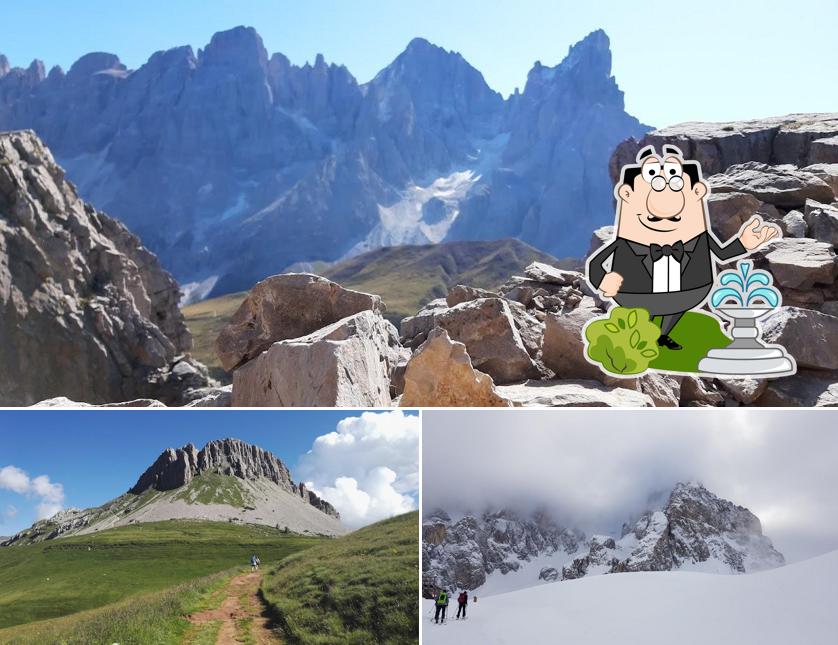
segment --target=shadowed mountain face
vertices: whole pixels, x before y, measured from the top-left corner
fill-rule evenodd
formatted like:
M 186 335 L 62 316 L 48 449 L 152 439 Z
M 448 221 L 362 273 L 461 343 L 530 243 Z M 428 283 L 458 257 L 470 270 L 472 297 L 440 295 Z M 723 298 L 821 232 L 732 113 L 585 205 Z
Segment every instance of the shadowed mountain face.
M 590 231 L 613 218 L 607 160 L 617 143 L 631 136 L 639 137 L 648 129 L 624 111 L 623 97 L 612 75 L 608 36 L 597 30 L 572 47 L 566 59 L 555 67 L 533 66 L 524 91 L 504 100 L 462 56 L 417 38 L 370 82 L 361 86 L 346 68 L 317 58 L 314 65 L 294 66 L 281 54 L 268 55 L 254 29 L 241 27 L 216 34 L 204 50 L 181 47 L 156 53 L 138 70 L 127 70 L 113 54 L 93 53 L 80 58 L 66 74 L 56 67 L 47 74 L 38 60 L 25 70 L 0 61 L 0 128 L 32 128 L 44 139 L 86 199 L 122 219 L 182 282 L 203 282 L 196 296 L 241 290 L 295 262 L 336 259 L 382 246 L 515 236 L 557 256 L 583 255 Z

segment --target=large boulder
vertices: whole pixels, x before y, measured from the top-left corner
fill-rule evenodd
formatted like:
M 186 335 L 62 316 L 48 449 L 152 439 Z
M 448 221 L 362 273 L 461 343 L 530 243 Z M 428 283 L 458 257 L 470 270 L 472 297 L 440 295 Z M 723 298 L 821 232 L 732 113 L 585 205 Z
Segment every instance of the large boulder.
M 711 176 L 708 181 L 714 193 L 740 192 L 752 195 L 763 202 L 786 208 L 794 208 L 803 206 L 808 198 L 823 202 L 830 202 L 835 198 L 831 186 L 812 173 L 799 170 L 791 166 L 774 166 L 757 162 L 747 162 L 732 166 L 723 173 Z
M 764 338 L 767 342 L 780 344 L 794 357 L 799 368 L 809 368 L 827 370 L 838 370 L 838 317 L 833 316 L 809 309 L 795 307 L 783 306 L 767 316 L 762 325 Z
M 770 246 L 760 254 L 764 257 L 777 285 L 800 290 L 811 289 L 815 284 L 831 285 L 838 274 L 838 262 L 831 245 L 807 238 L 779 239 L 772 241 Z
M 179 286 L 145 247 L 121 224 L 83 202 L 36 134 L 26 131 L 0 134 L 0 340 L 0 403 L 19 405 L 62 396 L 78 402 L 101 403 L 165 397 L 157 388 L 165 382 L 167 403 L 181 404 L 181 391 L 171 391 L 173 362 L 188 361 L 201 375 L 186 379 L 190 387 L 208 384 L 206 373 L 192 360 L 181 356 L 191 348 L 191 338 L 178 307 Z
M 302 337 L 362 311 L 383 312 L 384 306 L 379 296 L 359 292 L 343 288 L 338 284 L 319 276 L 305 273 L 291 273 L 272 276 L 256 284 L 249 293 L 216 340 L 216 351 L 225 370 L 230 371 L 258 356 L 276 341 Z
M 838 207 L 831 205 L 819 203 L 812 200 L 807 200 L 804 209 L 804 217 L 807 227 L 808 235 L 820 242 L 824 242 L 834 247 L 838 245 Z
M 276 342 L 260 355 L 234 371 L 232 406 L 378 407 L 391 405 L 390 376 L 400 357 L 397 333 L 394 326 L 379 315 L 371 311 L 362 311 L 325 327 L 307 336 Z
M 709 217 L 712 230 L 720 240 L 724 242 L 736 235 L 744 223 L 759 212 L 764 220 L 771 221 L 779 217 L 775 208 L 762 202 L 752 195 L 741 192 L 722 192 L 711 194 L 707 200 L 709 213 Z
M 750 405 L 757 401 L 764 393 L 768 384 L 767 379 L 741 378 L 726 378 L 718 380 L 721 386 L 736 402 L 745 405 Z
M 445 301 L 448 306 L 452 307 L 462 303 L 482 298 L 501 297 L 498 293 L 484 289 L 459 284 L 449 289 Z
M 533 359 L 537 359 L 541 351 L 541 347 L 544 333 L 544 324 L 534 316 L 529 313 L 525 307 L 521 303 L 514 301 L 507 301 L 516 329 L 520 335 L 523 344 L 528 353 Z
M 400 331 L 401 341 L 406 347 L 415 348 L 423 343 L 432 329 L 434 328 L 436 315 L 448 309 L 447 299 L 441 298 L 433 300 L 425 305 L 422 309 L 413 316 L 403 318 L 400 324 Z
M 789 377 L 772 380 L 768 382 L 764 391 L 756 402 L 758 406 L 781 407 L 838 407 L 838 381 L 834 378 L 824 378 L 816 374 L 803 372 Z
M 637 390 L 650 397 L 655 407 L 679 407 L 681 400 L 681 385 L 682 377 L 654 372 L 648 372 L 637 379 Z
M 807 225 L 804 216 L 800 211 L 793 210 L 784 215 L 779 224 L 785 238 L 803 238 L 807 237 L 808 231 Z
M 831 187 L 835 195 L 838 196 L 838 163 L 817 163 L 801 169 L 815 175 L 821 179 Z M 838 136 L 835 141 L 838 143 Z
M 542 348 L 542 360 L 545 366 L 551 370 L 560 378 L 593 379 L 603 381 L 604 375 L 598 366 L 587 361 L 585 357 L 582 330 L 586 323 L 603 314 L 592 298 L 586 296 L 574 310 L 547 315 Z
M 444 329 L 437 328 L 431 331 L 427 339 L 416 351 L 408 363 L 404 375 L 404 392 L 400 400 L 401 407 L 507 407 L 511 404 L 496 393 L 491 376 L 474 369 L 464 344 L 452 340 Z
M 501 298 L 483 298 L 463 303 L 435 315 L 435 325 L 446 330 L 452 339 L 464 343 L 474 365 L 478 369 L 492 376 L 496 383 L 509 383 L 539 376 L 539 372 L 532 359 L 517 328 L 509 304 Z
M 636 390 L 620 387 L 609 387 L 592 380 L 551 380 L 539 381 L 531 380 L 523 383 L 499 386 L 495 389 L 499 395 L 518 407 L 653 407 L 653 401 L 649 396 Z
M 835 164 L 838 160 L 838 136 L 832 136 L 813 141 L 810 147 L 810 152 L 809 161 L 813 164 Z

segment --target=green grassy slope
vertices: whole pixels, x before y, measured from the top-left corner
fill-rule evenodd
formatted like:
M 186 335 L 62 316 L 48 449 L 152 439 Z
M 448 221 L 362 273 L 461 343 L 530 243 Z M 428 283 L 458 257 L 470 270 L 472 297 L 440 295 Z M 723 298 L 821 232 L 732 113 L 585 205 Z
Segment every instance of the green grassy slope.
M 272 527 L 249 525 L 243 526 L 214 522 L 186 521 L 168 521 L 121 527 L 91 535 L 64 538 L 23 546 L 0 548 L 0 628 L 61 616 L 114 603 L 132 595 L 156 591 L 236 566 L 246 565 L 252 553 L 256 552 L 267 566 L 297 551 L 317 545 L 323 539 L 283 534 Z
M 69 615 L 0 630 L 0 643 L 11 645 L 110 645 L 114 643 L 128 644 L 182 645 L 190 629 L 188 614 L 215 606 L 226 582 L 234 572 L 228 571 L 201 578 L 158 592 L 136 595 L 106 606 Z M 190 645 L 196 645 L 200 642 L 189 639 Z
M 276 565 L 267 567 L 261 590 L 289 644 L 304 643 L 308 645 L 385 643 L 393 645 L 418 643 L 418 594 L 419 560 L 418 513 L 414 512 L 381 522 L 290 557 Z
M 387 247 L 363 254 L 336 264 L 321 272 L 324 276 L 348 288 L 380 295 L 387 306 L 387 317 L 396 324 L 404 317 L 415 313 L 430 300 L 445 296 L 450 287 L 459 283 L 484 288 L 496 288 L 514 274 L 519 274 L 532 260 L 566 266 L 568 262 L 560 261 L 514 238 L 493 241 L 454 242 L 432 245 Z M 214 376 L 227 381 L 215 354 L 214 340 L 246 295 L 242 292 L 223 296 L 184 307 L 183 311 L 188 326 L 193 335 L 193 355 L 209 366 Z

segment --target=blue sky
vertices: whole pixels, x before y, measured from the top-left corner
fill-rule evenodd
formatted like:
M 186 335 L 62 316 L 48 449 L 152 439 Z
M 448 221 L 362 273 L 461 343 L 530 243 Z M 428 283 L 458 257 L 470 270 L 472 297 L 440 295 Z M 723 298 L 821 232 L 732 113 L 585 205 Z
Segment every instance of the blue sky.
M 295 472 L 302 456 L 311 449 L 316 438 L 335 431 L 341 421 L 362 414 L 346 410 L 300 411 L 233 411 L 229 410 L 179 411 L 28 410 L 0 412 L 0 470 L 10 465 L 27 473 L 30 479 L 45 474 L 51 482 L 63 485 L 65 507 L 88 507 L 98 505 L 126 491 L 166 447 L 181 447 L 190 441 L 200 448 L 211 439 L 234 437 L 270 450 L 289 466 L 296 481 L 302 478 Z M 8 489 L 0 475 L 0 535 L 9 535 L 31 524 L 36 518 L 36 507 L 41 500 L 37 494 L 20 494 Z M 362 471 L 376 464 L 358 463 L 358 456 L 344 453 L 315 458 L 307 468 L 324 471 L 323 487 L 340 475 L 350 475 L 362 480 L 355 467 L 360 466 Z M 399 470 L 392 457 L 379 453 L 379 464 Z M 400 424 L 400 412 L 372 415 L 380 419 L 388 417 Z M 418 463 L 418 445 L 414 454 L 404 456 L 404 461 Z M 407 486 L 405 491 L 415 499 L 416 491 Z M 17 515 L 10 517 L 9 506 L 17 508 Z M 374 445 L 366 449 L 367 454 L 374 452 Z
M 506 94 L 523 83 L 534 60 L 553 66 L 565 56 L 568 46 L 596 28 L 604 28 L 611 38 L 615 76 L 625 93 L 628 111 L 650 125 L 662 126 L 687 120 L 727 120 L 809 111 L 830 111 L 838 108 L 838 83 L 830 82 L 838 49 L 833 28 L 838 20 L 838 4 L 832 0 L 763 1 L 674 3 L 657 0 L 581 2 L 529 0 L 491 2 L 430 0 L 394 2 L 318 0 L 303 2 L 256 0 L 233 2 L 185 0 L 118 2 L 98 0 L 32 2 L 5 0 L 0 23 L 0 50 L 16 65 L 25 66 L 35 57 L 66 68 L 79 56 L 90 51 L 116 52 L 129 67 L 138 67 L 154 51 L 184 44 L 203 47 L 214 32 L 242 24 L 252 26 L 262 35 L 269 52 L 282 51 L 296 64 L 312 61 L 319 51 L 331 62 L 343 63 L 364 83 L 402 51 L 411 37 L 422 36 L 437 44 L 459 52 L 484 75 L 492 87 Z

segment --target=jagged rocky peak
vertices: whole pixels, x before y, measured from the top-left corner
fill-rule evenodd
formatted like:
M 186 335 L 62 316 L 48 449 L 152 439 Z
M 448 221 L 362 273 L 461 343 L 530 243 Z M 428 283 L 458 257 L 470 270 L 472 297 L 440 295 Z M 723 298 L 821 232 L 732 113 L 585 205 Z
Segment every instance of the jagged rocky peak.
M 676 484 L 663 506 L 648 510 L 635 522 L 624 525 L 621 539 L 592 537 L 588 553 L 565 567 L 562 573 L 562 579 L 573 579 L 597 573 L 613 573 L 633 571 L 666 571 L 678 569 L 698 570 L 719 573 L 743 573 L 781 566 L 785 560 L 763 533 L 759 519 L 747 509 L 715 495 L 698 482 Z
M 254 445 L 232 438 L 209 441 L 199 452 L 192 443 L 176 449 L 168 447 L 140 477 L 135 485 L 129 490 L 130 494 L 139 495 L 150 489 L 166 491 L 189 485 L 195 478 L 210 473 L 236 477 L 246 481 L 268 480 L 285 491 L 298 496 L 308 503 L 329 515 L 340 518 L 333 506 L 306 488 L 305 484 L 293 482 L 287 466 L 272 453 Z
M 0 401 L 9 404 L 28 404 L 58 396 L 89 403 L 103 403 L 153 397 L 172 404 L 184 403 L 188 391 L 208 385 L 207 369 L 182 354 L 191 347 L 191 339 L 178 306 L 179 288 L 172 276 L 163 270 L 155 257 L 121 224 L 83 202 L 40 139 L 31 131 L 0 132 L 0 337 L 4 338 L 0 348 Z
M 522 563 L 540 555 L 561 552 L 569 554 L 575 553 L 584 540 L 584 534 L 571 528 L 564 527 L 545 511 L 522 513 L 508 509 L 478 513 L 467 513 L 455 520 L 446 512 L 440 509 L 428 514 L 423 523 L 423 594 L 428 598 L 439 588 L 475 589 L 485 583 L 487 575 L 497 571 L 503 574 L 519 571 Z
M 100 52 L 95 52 L 86 54 L 77 60 L 70 68 L 67 74 L 67 80 L 71 82 L 78 80 L 80 81 L 96 74 L 104 74 L 115 75 L 121 77 L 127 75 L 128 71 L 126 66 L 119 60 L 118 56 L 110 53 Z
M 238 26 L 231 29 L 215 33 L 207 46 L 199 52 L 199 59 L 202 64 L 211 65 L 222 65 L 237 68 L 257 65 L 263 69 L 267 69 L 268 55 L 261 38 L 253 27 Z

